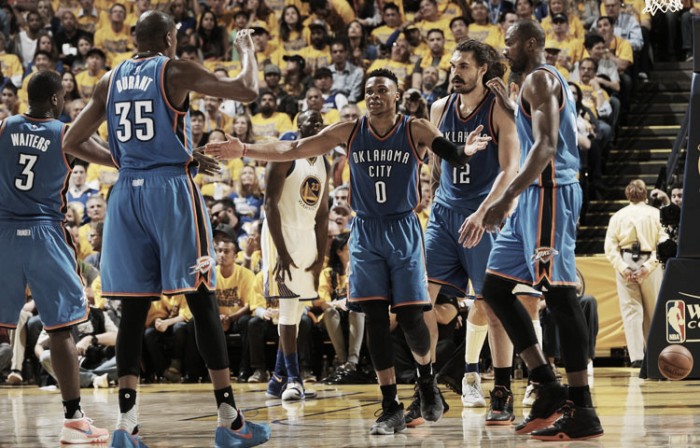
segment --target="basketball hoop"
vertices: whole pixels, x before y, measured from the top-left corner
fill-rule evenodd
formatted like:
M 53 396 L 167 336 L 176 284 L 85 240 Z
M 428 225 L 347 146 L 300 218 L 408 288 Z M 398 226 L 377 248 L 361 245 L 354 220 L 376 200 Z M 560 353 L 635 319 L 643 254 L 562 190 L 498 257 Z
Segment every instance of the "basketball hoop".
M 649 13 L 654 16 L 659 10 L 664 13 L 669 12 L 674 12 L 682 9 L 683 5 L 682 0 L 645 0 L 646 5 L 642 12 L 645 13 Z

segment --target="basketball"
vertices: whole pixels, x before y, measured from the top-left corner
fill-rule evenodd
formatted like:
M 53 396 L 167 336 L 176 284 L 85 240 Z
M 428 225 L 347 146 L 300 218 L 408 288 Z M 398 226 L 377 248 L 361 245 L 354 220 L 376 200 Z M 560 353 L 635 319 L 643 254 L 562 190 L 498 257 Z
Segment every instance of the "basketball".
M 681 380 L 687 377 L 693 368 L 693 356 L 687 348 L 681 345 L 669 345 L 662 350 L 658 358 L 658 367 L 661 374 L 666 378 L 673 381 L 677 380 Z

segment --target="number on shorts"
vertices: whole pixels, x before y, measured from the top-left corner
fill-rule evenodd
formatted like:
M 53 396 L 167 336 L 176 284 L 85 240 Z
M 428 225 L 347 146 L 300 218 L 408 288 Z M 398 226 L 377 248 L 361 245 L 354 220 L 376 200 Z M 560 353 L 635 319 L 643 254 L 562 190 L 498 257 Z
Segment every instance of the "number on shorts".
M 128 101 L 115 103 L 115 114 L 119 117 L 118 126 L 116 133 L 117 139 L 121 142 L 126 142 L 131 140 L 133 133 L 139 141 L 148 141 L 154 138 L 155 131 L 153 118 L 147 115 L 153 113 L 153 102 L 149 100 L 142 100 L 133 102 Z M 129 117 L 133 103 L 134 109 L 133 117 Z
M 385 203 L 387 199 L 386 188 L 386 183 L 383 181 L 378 181 L 375 183 L 375 187 L 376 199 L 378 203 Z
M 15 180 L 15 187 L 22 191 L 29 191 L 33 188 L 34 178 L 34 173 L 32 170 L 38 159 L 39 156 L 20 153 L 19 156 L 19 164 L 24 167 L 21 174 L 25 177 L 23 178 L 17 177 Z
M 470 184 L 470 166 L 471 165 L 467 164 L 462 167 L 453 167 L 453 184 Z

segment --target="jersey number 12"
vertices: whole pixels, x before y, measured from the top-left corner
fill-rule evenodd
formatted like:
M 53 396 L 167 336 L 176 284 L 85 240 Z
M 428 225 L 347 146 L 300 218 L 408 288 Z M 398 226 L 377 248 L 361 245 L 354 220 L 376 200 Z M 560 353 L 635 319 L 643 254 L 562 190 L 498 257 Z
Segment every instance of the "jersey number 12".
M 453 184 L 470 184 L 470 166 L 471 165 L 467 164 L 462 167 L 453 167 Z

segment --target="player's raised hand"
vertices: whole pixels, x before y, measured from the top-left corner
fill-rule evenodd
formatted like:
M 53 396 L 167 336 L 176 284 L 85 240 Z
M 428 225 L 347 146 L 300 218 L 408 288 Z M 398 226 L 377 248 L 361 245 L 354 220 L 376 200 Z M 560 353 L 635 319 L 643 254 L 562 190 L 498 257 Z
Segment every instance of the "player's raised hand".
M 243 29 L 238 31 L 237 30 L 233 43 L 239 52 L 250 51 L 254 51 L 254 45 L 252 39 L 252 35 L 255 31 L 251 29 Z
M 517 95 L 517 84 L 511 82 L 510 88 L 507 88 L 506 83 L 500 78 L 496 77 L 486 82 L 486 86 L 496 95 L 497 102 L 504 108 L 512 113 L 514 113 L 517 107 L 514 97 Z
M 206 144 L 203 148 L 204 153 L 218 160 L 226 160 L 239 158 L 243 155 L 244 149 L 244 144 L 238 139 L 226 133 L 227 141 Z
M 470 132 L 465 143 L 464 149 L 464 153 L 468 156 L 472 156 L 479 151 L 486 149 L 486 148 L 491 140 L 491 137 L 487 135 L 481 135 L 481 131 L 484 129 L 484 125 L 480 125 L 471 132 Z
M 214 176 L 221 174 L 221 167 L 219 162 L 214 158 L 204 153 L 204 148 L 196 148 L 193 152 L 193 156 L 194 160 L 198 163 L 200 172 L 207 175 Z

